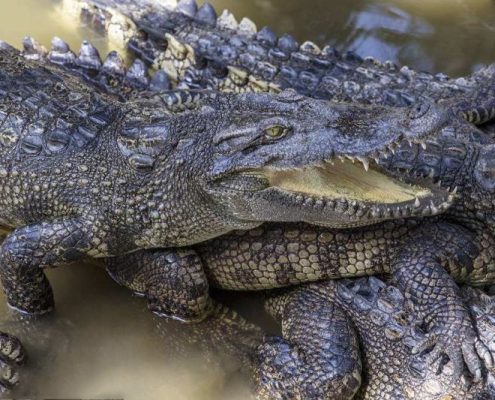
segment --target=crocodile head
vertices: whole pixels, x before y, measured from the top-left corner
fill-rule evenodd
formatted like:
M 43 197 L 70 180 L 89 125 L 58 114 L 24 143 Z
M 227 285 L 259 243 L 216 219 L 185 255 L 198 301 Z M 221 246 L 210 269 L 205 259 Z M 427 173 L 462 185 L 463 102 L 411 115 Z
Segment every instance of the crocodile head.
M 444 126 L 447 120 L 447 113 L 432 104 L 419 104 L 407 110 L 374 106 L 333 103 L 328 101 L 309 99 L 288 91 L 277 96 L 251 93 L 238 96 L 221 96 L 228 98 L 229 105 L 220 107 L 214 103 L 205 116 L 212 126 L 207 129 L 212 131 L 205 151 L 213 156 L 208 164 L 198 159 L 196 182 L 212 200 L 235 220 L 255 222 L 272 221 L 301 221 L 338 228 L 365 225 L 392 218 L 429 215 L 443 211 L 453 198 L 447 191 L 428 185 L 408 185 L 395 178 L 377 166 L 376 161 L 381 155 L 392 152 L 399 141 L 421 142 Z

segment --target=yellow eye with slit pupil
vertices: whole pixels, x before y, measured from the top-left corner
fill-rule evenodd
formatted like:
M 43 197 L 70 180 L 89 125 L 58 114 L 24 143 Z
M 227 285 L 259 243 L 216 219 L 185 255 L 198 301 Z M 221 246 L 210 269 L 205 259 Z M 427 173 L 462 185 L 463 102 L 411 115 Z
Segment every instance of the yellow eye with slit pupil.
M 277 126 L 272 126 L 266 129 L 265 130 L 265 136 L 269 139 L 278 139 L 284 136 L 289 132 L 289 128 L 283 126 L 275 125 Z

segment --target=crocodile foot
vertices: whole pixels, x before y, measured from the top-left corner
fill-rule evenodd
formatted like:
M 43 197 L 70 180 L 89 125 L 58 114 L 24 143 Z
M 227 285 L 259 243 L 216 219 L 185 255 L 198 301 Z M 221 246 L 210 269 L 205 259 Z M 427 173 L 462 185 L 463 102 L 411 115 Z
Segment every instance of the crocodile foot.
M 412 354 L 418 354 L 430 350 L 427 356 L 427 363 L 432 364 L 439 363 L 439 374 L 444 363 L 444 356 L 448 357 L 452 363 L 455 374 L 460 375 L 463 370 L 465 364 L 476 381 L 482 378 L 483 365 L 488 366 L 493 365 L 493 360 L 488 349 L 479 338 L 473 327 L 473 324 L 467 310 L 459 310 L 455 319 L 446 324 L 436 324 L 429 330 L 425 336 L 412 350 Z

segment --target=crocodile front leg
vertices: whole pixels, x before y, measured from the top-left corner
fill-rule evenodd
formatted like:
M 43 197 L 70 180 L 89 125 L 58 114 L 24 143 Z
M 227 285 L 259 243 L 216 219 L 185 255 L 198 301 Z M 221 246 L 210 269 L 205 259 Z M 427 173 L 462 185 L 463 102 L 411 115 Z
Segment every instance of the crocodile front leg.
M 201 261 L 194 250 L 182 248 L 175 250 L 149 250 L 140 251 L 124 256 L 107 259 L 107 270 L 114 280 L 120 284 L 147 298 L 151 311 L 158 315 L 176 319 L 186 322 L 191 322 L 204 319 L 210 313 L 212 304 L 209 295 L 209 286 Z
M 395 262 L 392 262 L 392 271 L 393 281 L 411 303 L 416 314 L 424 320 L 428 333 L 423 341 L 415 346 L 413 353 L 418 354 L 428 349 L 432 350 L 428 356 L 430 362 L 442 361 L 443 355 L 447 355 L 453 364 L 455 373 L 460 373 L 463 369 L 464 361 L 475 379 L 480 379 L 482 370 L 481 359 L 486 352 L 478 338 L 469 312 L 462 299 L 459 288 L 445 269 L 469 268 L 478 253 L 472 239 L 466 231 L 448 224 L 439 224 L 428 229 L 421 229 L 409 239 L 398 253 Z
M 19 311 L 31 314 L 43 314 L 52 310 L 54 306 L 53 293 L 50 285 L 44 273 L 43 268 L 80 259 L 90 248 L 89 240 L 90 230 L 79 219 L 68 219 L 29 225 L 16 229 L 7 236 L 0 249 L 0 276 L 7 299 L 9 305 Z

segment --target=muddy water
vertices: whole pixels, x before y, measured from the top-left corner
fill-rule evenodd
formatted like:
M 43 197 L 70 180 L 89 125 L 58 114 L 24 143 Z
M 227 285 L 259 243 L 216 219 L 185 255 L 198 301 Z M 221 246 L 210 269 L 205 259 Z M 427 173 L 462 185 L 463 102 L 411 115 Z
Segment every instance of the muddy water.
M 111 281 L 102 270 L 89 265 L 78 265 L 48 272 L 56 295 L 57 311 L 51 317 L 29 323 L 35 328 L 24 334 L 31 357 L 30 366 L 23 371 L 24 383 L 31 383 L 21 393 L 40 397 L 69 398 L 186 399 L 248 399 L 248 383 L 235 373 L 236 366 L 220 362 L 205 364 L 201 354 L 185 348 L 182 356 L 172 355 L 168 344 L 175 341 L 165 333 L 159 335 L 142 299 L 134 297 Z M 424 70 L 445 72 L 452 75 L 468 73 L 480 65 L 495 61 L 495 3 L 491 0 L 454 1 L 436 0 L 421 2 L 410 0 L 349 0 L 345 2 L 324 0 L 254 0 L 248 1 L 212 0 L 217 9 L 228 8 L 238 17 L 248 16 L 260 26 L 270 25 L 279 33 L 290 32 L 300 40 L 311 39 L 321 45 L 329 43 L 343 49 L 352 49 L 363 55 L 372 55 L 382 60 L 389 59 Z M 106 40 L 81 27 L 75 27 L 58 13 L 53 0 L 0 0 L 0 38 L 18 46 L 27 33 L 48 46 L 52 36 L 57 35 L 66 39 L 76 49 L 82 39 L 91 39 L 104 53 L 107 49 Z M 16 317 L 4 306 L 3 297 L 0 301 L 0 326 L 11 331 L 24 331 L 25 323 L 15 322 Z

